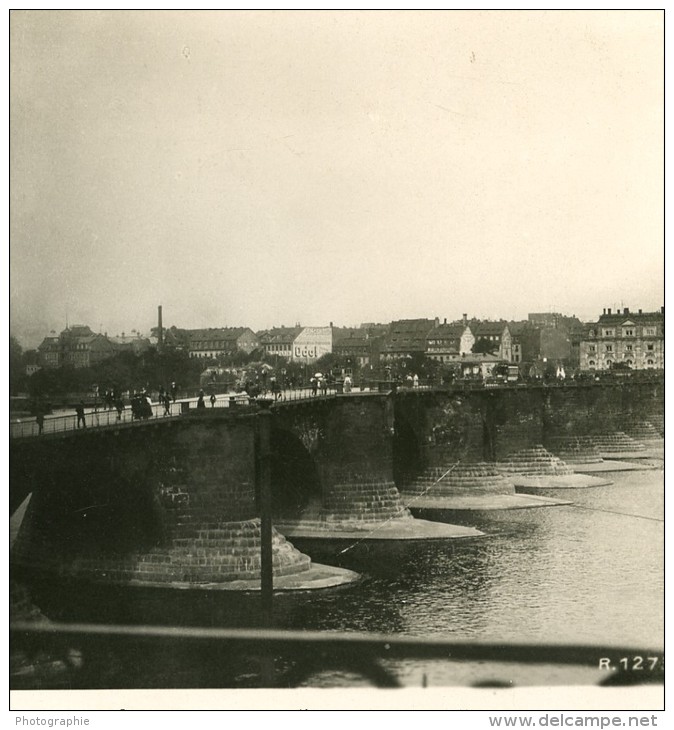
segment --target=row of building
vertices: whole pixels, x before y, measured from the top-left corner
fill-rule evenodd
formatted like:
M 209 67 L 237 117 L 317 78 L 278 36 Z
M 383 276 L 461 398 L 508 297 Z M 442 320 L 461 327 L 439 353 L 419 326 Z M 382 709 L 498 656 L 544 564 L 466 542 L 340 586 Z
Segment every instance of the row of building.
M 333 323 L 320 327 L 278 327 L 258 332 L 246 327 L 187 330 L 155 328 L 152 336 L 146 338 L 139 335 L 114 337 L 92 332 L 88 326 L 76 325 L 45 338 L 38 349 L 41 364 L 46 367 L 72 366 L 85 368 L 124 350 L 137 352 L 154 345 L 180 348 L 187 351 L 191 357 L 209 360 L 242 352 L 248 354 L 260 349 L 269 359 L 279 358 L 309 364 L 330 353 L 349 359 L 354 366 L 378 365 L 416 356 L 423 356 L 441 363 L 475 364 L 475 373 L 486 364 L 552 362 L 588 371 L 610 369 L 620 364 L 631 369 L 664 369 L 664 306 L 660 311 L 631 313 L 628 308 L 614 313 L 605 309 L 596 322 L 582 323 L 579 319 L 556 313 L 532 313 L 523 321 L 482 321 L 468 318 L 465 313 L 461 320 L 417 319 L 399 320 L 386 324 L 365 323 L 353 328 L 334 327 Z

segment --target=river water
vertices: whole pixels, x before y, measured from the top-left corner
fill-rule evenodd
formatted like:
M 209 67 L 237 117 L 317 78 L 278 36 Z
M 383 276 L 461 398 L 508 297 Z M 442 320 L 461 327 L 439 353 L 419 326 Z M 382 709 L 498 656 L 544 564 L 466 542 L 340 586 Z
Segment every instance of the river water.
M 347 592 L 323 594 L 308 601 L 298 620 L 302 628 L 396 632 L 407 635 L 497 639 L 661 644 L 663 633 L 664 488 L 662 470 L 613 473 L 614 485 L 592 489 L 558 490 L 555 494 L 574 501 L 574 505 L 498 512 L 494 517 L 467 517 L 460 521 L 478 527 L 490 537 L 472 540 L 419 543 L 392 553 L 387 546 L 388 560 L 368 563 L 368 554 L 362 543 L 355 557 L 344 556 L 337 563 L 365 573 L 363 584 Z
M 392 545 L 360 543 L 338 557 L 334 548 L 296 541 L 315 561 L 341 565 L 362 572 L 362 581 L 344 588 L 275 596 L 275 623 L 278 628 L 328 631 L 389 633 L 418 637 L 494 641 L 578 643 L 658 648 L 664 643 L 664 475 L 661 461 L 653 460 L 654 470 L 611 473 L 614 484 L 599 488 L 557 491 L 554 495 L 574 501 L 574 505 L 476 514 L 461 520 L 488 533 L 485 538 Z M 36 587 L 34 599 L 48 616 L 55 619 L 207 626 L 239 626 L 261 625 L 256 611 L 260 597 L 225 596 L 202 592 L 115 591 L 104 596 L 79 592 L 74 600 L 69 588 L 56 597 L 46 588 Z M 448 669 L 446 663 L 406 661 L 389 662 L 405 683 L 439 685 L 466 681 L 478 675 Z M 305 680 L 306 686 L 359 686 L 359 676 L 330 669 Z M 232 686 L 256 686 L 253 669 L 233 676 Z M 173 686 L 174 679 L 160 674 L 148 686 Z M 124 667 L 119 667 L 120 683 L 132 682 Z M 569 681 L 568 671 L 558 677 L 560 683 Z M 580 673 L 570 679 L 584 682 L 584 675 Z
M 664 646 L 664 475 L 661 462 L 652 462 L 656 470 L 611 473 L 614 484 L 604 487 L 579 490 L 559 490 L 553 495 L 573 501 L 575 505 L 498 512 L 489 517 L 475 515 L 460 520 L 484 531 L 490 537 L 462 542 L 422 543 L 387 555 L 388 559 L 371 561 L 361 544 L 357 555 L 345 554 L 338 564 L 361 570 L 366 578 L 349 592 L 312 597 L 294 617 L 295 628 L 391 632 L 410 636 L 499 641 L 635 646 L 651 649 Z M 428 683 L 438 684 L 468 676 L 436 665 L 424 668 Z M 417 684 L 411 664 L 397 668 L 413 684 Z M 327 684 L 340 683 L 328 675 L 318 680 Z M 559 675 L 559 681 L 570 682 L 569 672 Z

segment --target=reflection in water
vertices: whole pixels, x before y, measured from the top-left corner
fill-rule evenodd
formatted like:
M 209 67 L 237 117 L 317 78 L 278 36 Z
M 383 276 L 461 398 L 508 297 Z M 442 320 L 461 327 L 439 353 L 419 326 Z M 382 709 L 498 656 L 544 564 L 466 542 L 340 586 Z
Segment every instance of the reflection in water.
M 614 485 L 593 489 L 560 491 L 555 495 L 574 500 L 578 505 L 473 515 L 464 519 L 490 535 L 482 539 L 409 543 L 362 543 L 338 556 L 339 548 L 309 547 L 297 541 L 317 562 L 330 562 L 362 572 L 362 582 L 342 589 L 275 595 L 275 627 L 311 630 L 374 632 L 457 639 L 565 642 L 632 645 L 649 649 L 663 644 L 664 548 L 664 497 L 662 469 L 651 471 L 614 473 Z M 51 619 L 170 624 L 189 626 L 260 626 L 259 596 L 170 590 L 80 588 L 40 582 L 33 585 L 35 602 Z M 418 662 L 399 662 L 396 667 L 402 676 L 418 681 L 424 674 L 433 686 L 479 676 L 478 667 L 459 669 L 437 664 L 422 667 Z M 307 683 L 339 685 L 340 673 L 329 671 Z M 232 686 L 247 686 L 249 675 L 243 671 Z M 342 676 L 342 685 L 357 682 Z M 568 674 L 560 674 L 560 681 L 568 681 Z

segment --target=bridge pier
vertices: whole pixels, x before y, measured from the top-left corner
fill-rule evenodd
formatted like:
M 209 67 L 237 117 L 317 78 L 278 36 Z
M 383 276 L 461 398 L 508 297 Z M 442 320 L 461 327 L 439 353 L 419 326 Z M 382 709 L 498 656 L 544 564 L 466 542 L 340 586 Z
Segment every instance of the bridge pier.
M 256 493 L 254 416 L 235 418 L 225 412 L 206 419 L 186 419 L 179 423 L 122 431 L 104 441 L 94 433 L 63 440 L 59 461 L 43 467 L 12 552 L 12 564 L 23 571 L 47 573 L 55 577 L 125 585 L 220 590 L 260 590 L 261 532 Z M 358 576 L 350 571 L 315 564 L 276 531 L 272 530 L 273 581 L 275 590 L 320 588 L 352 582 Z
M 566 461 L 575 472 L 589 474 L 650 468 L 619 459 L 633 459 L 652 455 L 639 440 L 633 438 L 624 431 L 628 430 L 635 436 L 640 428 L 652 428 L 646 421 L 652 411 L 659 408 L 659 391 L 652 383 L 610 385 L 602 387 L 590 386 L 548 389 L 544 403 L 544 447 Z
M 406 507 L 393 479 L 393 463 L 394 409 L 392 397 L 365 394 L 337 397 L 332 408 L 320 412 L 315 408 L 284 415 L 279 421 L 285 421 L 285 427 L 296 432 L 312 456 L 321 490 L 321 502 L 295 518 L 285 517 L 278 526 L 288 537 L 328 540 L 414 540 L 471 537 L 483 534 L 476 529 L 415 519 Z
M 419 473 L 411 475 L 403 473 L 402 495 L 414 514 L 435 519 L 451 519 L 455 514 L 552 506 L 569 502 L 539 496 L 517 494 L 512 479 L 506 478 L 491 460 L 510 446 L 525 443 L 540 432 L 540 424 L 536 408 L 512 409 L 512 395 L 505 393 L 480 392 L 468 395 L 461 393 L 436 393 L 430 406 L 413 393 L 400 396 L 396 413 L 399 431 L 419 443 L 420 463 Z

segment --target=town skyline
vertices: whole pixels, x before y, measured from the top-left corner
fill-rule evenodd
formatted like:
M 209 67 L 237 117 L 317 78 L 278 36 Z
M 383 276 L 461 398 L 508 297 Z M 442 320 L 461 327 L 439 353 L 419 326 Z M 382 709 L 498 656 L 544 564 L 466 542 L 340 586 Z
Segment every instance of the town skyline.
M 664 300 L 662 15 L 658 12 L 400 12 L 365 13 L 13 11 L 10 16 L 10 332 L 26 347 L 36 347 L 45 334 L 79 322 L 109 334 L 150 331 L 161 303 L 167 325 L 182 327 L 248 326 L 257 331 L 279 324 L 356 326 L 361 323 L 432 317 L 521 320 L 530 312 L 557 311 L 591 322 L 606 307 L 658 310 Z
M 369 324 L 387 326 L 396 321 L 435 320 L 441 323 L 460 323 L 465 315 L 468 321 L 494 322 L 523 322 L 529 320 L 530 316 L 538 313 L 542 314 L 559 315 L 565 318 L 577 318 L 584 324 L 596 322 L 602 313 L 622 314 L 626 309 L 633 314 L 637 312 L 660 312 L 663 305 L 651 307 L 630 307 L 622 300 L 620 306 L 602 307 L 602 311 L 588 317 L 579 316 L 574 312 L 564 312 L 555 307 L 526 312 L 524 316 L 515 318 L 502 316 L 497 313 L 491 316 L 478 316 L 474 313 L 467 312 L 453 317 L 447 316 L 425 314 L 418 317 L 395 317 L 379 320 L 370 319 L 363 317 L 358 322 L 346 323 L 333 320 L 326 322 L 312 322 L 300 320 L 296 322 L 273 322 L 265 327 L 251 327 L 246 321 L 235 323 L 219 323 L 189 327 L 179 322 L 164 318 L 163 329 L 174 327 L 180 330 L 250 329 L 257 334 L 279 328 L 312 327 L 320 327 L 333 326 L 341 330 L 358 329 Z M 36 349 L 45 336 L 57 334 L 71 327 L 86 326 L 95 333 L 113 337 L 147 337 L 158 327 L 157 312 L 155 308 L 153 321 L 143 328 L 135 327 L 127 327 L 117 330 L 106 329 L 101 322 L 96 328 L 92 322 L 69 319 L 61 326 L 57 326 L 48 331 L 37 331 L 36 340 L 31 339 L 28 343 L 14 332 L 10 332 L 11 337 L 15 337 L 24 350 Z

